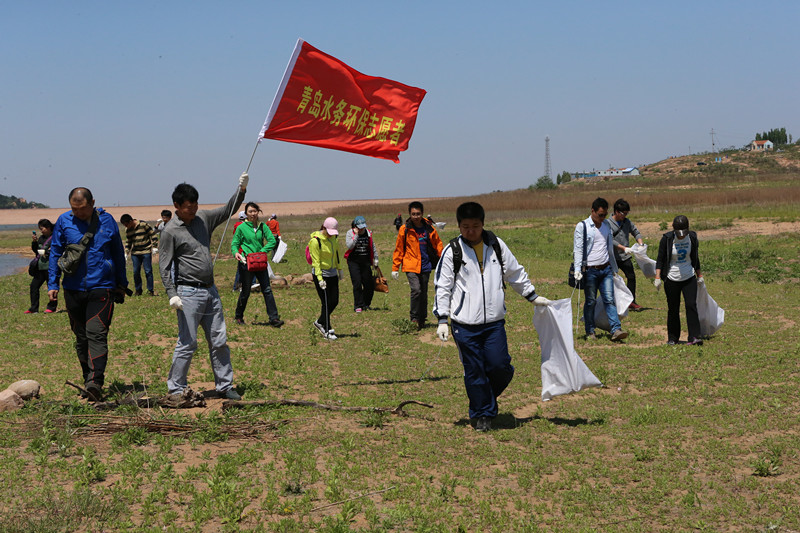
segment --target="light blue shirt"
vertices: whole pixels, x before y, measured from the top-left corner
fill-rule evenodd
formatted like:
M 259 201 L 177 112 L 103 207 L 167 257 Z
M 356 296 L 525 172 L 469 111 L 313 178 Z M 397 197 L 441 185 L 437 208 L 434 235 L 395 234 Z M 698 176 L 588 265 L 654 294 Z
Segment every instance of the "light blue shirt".
M 586 248 L 587 256 L 592 248 L 594 239 L 596 232 L 592 230 L 594 223 L 591 216 L 576 225 L 573 242 L 573 258 L 576 271 L 580 269 L 585 264 L 586 258 L 583 257 L 583 240 L 584 242 L 583 224 L 586 224 L 586 233 L 587 237 Z M 618 272 L 618 267 L 613 253 L 614 245 L 612 235 L 608 221 L 604 220 L 601 224 L 606 224 L 609 230 L 607 234 L 607 246 L 610 264 L 614 273 Z

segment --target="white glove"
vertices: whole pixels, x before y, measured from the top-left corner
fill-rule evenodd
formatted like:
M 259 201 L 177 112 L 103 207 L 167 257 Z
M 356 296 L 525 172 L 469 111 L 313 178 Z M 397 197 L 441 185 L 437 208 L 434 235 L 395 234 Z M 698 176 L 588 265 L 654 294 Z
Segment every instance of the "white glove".
M 541 296 L 537 296 L 533 301 L 532 303 L 536 306 L 547 306 L 551 304 L 551 300 L 545 298 L 545 297 Z
M 582 280 L 583 276 L 583 273 L 579 270 L 578 270 L 574 272 L 574 278 L 577 282 L 578 281 Z
M 443 342 L 447 342 L 449 335 L 449 331 L 447 323 L 443 323 L 438 325 L 437 330 L 437 337 Z
M 182 310 L 182 302 L 180 297 L 178 296 L 174 296 L 170 298 L 169 303 L 171 308 L 174 309 L 178 310 Z
M 379 263 L 378 259 L 374 259 L 373 263 L 374 267 L 378 267 Z
M 327 284 L 325 280 L 323 278 L 323 280 L 319 282 L 319 285 L 322 290 L 325 290 L 327 286 Z
M 633 252 L 632 248 L 628 247 L 625 247 L 624 249 L 624 253 L 627 254 L 632 254 Z
M 37 250 L 37 254 L 40 256 L 43 256 L 45 254 L 45 250 L 40 248 L 40 249 Z
M 700 284 L 704 284 L 704 277 L 700 276 L 699 278 L 698 276 L 697 283 Z
M 240 189 L 244 190 L 247 188 L 249 181 L 249 175 L 245 172 L 243 173 L 242 173 L 239 179 L 239 185 Z
M 391 274 L 392 279 L 396 281 L 397 280 L 399 280 L 399 271 L 393 271 Z
M 153 254 L 158 254 L 158 249 L 154 247 L 153 246 L 151 254 L 152 253 Z
M 662 281 L 660 278 L 656 278 L 653 282 L 654 285 L 657 290 L 658 291 L 659 291 L 662 285 Z

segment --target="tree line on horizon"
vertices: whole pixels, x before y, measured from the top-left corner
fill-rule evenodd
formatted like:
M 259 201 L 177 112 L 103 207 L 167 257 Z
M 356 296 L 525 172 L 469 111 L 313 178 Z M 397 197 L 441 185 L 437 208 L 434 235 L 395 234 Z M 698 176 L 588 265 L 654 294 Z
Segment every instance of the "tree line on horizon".
M 771 141 L 775 146 L 790 144 L 792 143 L 792 134 L 787 135 L 786 128 L 772 128 L 769 132 L 755 133 L 755 141 Z
M 25 199 L 14 196 L 9 196 L 0 194 L 0 209 L 29 209 L 38 208 L 40 209 L 49 208 L 48 205 L 36 202 L 30 202 Z

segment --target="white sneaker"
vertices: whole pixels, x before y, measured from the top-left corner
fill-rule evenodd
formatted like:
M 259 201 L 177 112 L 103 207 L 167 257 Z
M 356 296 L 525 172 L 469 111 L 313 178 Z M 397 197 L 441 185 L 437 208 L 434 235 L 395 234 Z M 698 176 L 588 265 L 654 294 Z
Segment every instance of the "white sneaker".
M 259 282 L 258 282 L 251 285 L 251 291 L 255 290 L 260 289 L 261 286 Z
M 334 334 L 333 330 L 331 330 L 327 333 L 326 338 L 326 339 L 331 340 L 336 340 L 339 338 Z
M 324 327 L 316 321 L 314 321 L 313 324 L 316 329 L 321 333 L 323 337 L 327 338 L 327 333 Z

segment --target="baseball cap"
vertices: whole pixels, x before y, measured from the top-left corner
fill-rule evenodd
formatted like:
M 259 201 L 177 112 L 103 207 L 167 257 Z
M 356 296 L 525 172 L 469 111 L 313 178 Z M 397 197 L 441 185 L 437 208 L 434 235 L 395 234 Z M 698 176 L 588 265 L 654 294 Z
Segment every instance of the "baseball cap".
M 327 231 L 329 235 L 338 235 L 338 222 L 334 217 L 329 217 L 324 220 L 323 226 Z
M 238 215 L 238 217 L 240 220 L 244 220 L 246 219 L 246 215 L 245 211 L 240 211 Z
M 366 221 L 364 217 L 362 216 L 358 216 L 354 219 L 354 223 L 357 228 L 362 229 L 367 227 Z
M 277 219 L 277 215 L 274 213 L 272 213 L 270 218 L 273 219 Z

